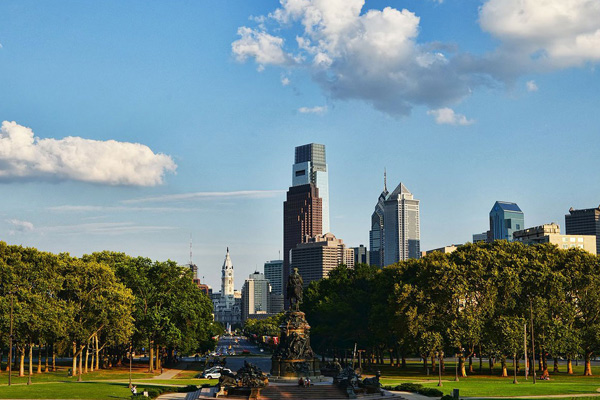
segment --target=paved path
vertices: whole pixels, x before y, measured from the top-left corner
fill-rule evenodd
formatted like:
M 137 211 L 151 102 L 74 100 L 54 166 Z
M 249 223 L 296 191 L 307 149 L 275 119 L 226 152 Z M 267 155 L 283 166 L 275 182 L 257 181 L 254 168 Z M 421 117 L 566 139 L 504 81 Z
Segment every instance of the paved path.
M 171 379 L 173 378 L 181 372 L 186 369 L 187 365 L 188 364 L 182 363 L 184 364 L 179 364 L 177 365 L 178 369 L 169 369 L 165 371 L 164 368 L 162 374 L 155 376 L 151 379 L 160 379 L 164 380 L 167 379 Z

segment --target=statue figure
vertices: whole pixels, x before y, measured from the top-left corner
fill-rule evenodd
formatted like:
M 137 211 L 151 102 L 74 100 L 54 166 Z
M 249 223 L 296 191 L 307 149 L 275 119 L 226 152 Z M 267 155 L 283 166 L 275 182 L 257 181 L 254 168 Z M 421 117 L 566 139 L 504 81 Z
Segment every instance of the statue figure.
M 287 286 L 287 294 L 290 301 L 290 310 L 299 311 L 299 305 L 302 301 L 303 291 L 303 280 L 298 272 L 298 268 L 294 268 L 288 279 Z

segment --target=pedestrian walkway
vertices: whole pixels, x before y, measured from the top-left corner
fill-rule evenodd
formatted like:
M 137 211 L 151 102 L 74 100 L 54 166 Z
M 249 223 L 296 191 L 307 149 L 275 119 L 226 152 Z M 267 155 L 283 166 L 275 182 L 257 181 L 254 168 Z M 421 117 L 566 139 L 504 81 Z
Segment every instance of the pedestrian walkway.
M 187 368 L 187 364 L 185 363 L 181 363 L 177 365 L 177 368 L 165 370 L 163 368 L 163 373 L 159 375 L 153 377 L 153 379 L 162 379 L 160 380 L 172 379 L 181 372 Z

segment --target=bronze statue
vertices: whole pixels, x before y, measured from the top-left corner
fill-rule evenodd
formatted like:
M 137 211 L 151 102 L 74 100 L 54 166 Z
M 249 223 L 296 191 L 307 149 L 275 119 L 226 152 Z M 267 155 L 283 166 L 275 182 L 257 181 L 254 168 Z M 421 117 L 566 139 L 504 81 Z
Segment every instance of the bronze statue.
M 303 291 L 303 280 L 298 272 L 298 268 L 294 268 L 288 279 L 287 286 L 287 294 L 290 301 L 290 310 L 299 311 L 299 305 L 302 301 Z

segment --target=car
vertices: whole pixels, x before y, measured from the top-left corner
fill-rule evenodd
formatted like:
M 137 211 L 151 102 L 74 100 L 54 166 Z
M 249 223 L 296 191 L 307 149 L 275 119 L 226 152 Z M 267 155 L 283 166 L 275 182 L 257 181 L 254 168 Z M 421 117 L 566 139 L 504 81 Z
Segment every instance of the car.
M 250 351 L 246 349 L 243 349 L 242 354 L 250 354 Z
M 218 379 L 222 376 L 221 375 L 220 371 L 215 371 L 217 372 L 204 373 L 202 376 L 203 378 L 208 379 Z

